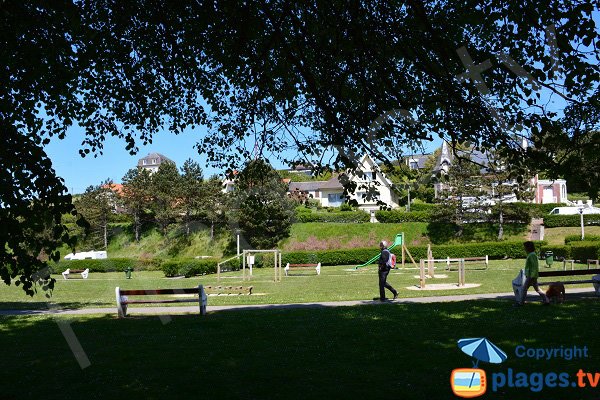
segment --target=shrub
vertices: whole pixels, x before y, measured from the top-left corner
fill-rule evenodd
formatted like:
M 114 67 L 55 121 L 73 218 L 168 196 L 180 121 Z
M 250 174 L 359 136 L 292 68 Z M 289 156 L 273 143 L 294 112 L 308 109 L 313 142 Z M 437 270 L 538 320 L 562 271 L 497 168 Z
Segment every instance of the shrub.
M 123 271 L 127 268 L 132 268 L 136 271 L 149 270 L 159 270 L 162 262 L 158 259 L 143 260 L 124 258 L 108 258 L 106 259 L 96 259 L 74 260 L 62 260 L 59 262 L 52 265 L 53 272 L 62 272 L 68 268 L 73 269 L 89 269 L 90 272 L 119 272 Z
M 431 212 L 440 206 L 436 204 L 425 203 L 415 202 L 410 205 L 410 208 L 411 212 L 417 212 L 422 211 Z
M 217 266 L 218 260 L 183 259 L 179 260 L 173 260 L 163 263 L 162 270 L 166 277 L 182 276 L 189 277 L 200 275 L 204 275 L 217 272 Z
M 594 260 L 599 259 L 600 247 L 600 242 L 584 242 L 586 241 L 577 243 L 575 241 L 571 246 L 571 258 L 585 262 L 589 259 L 593 259 Z
M 575 227 L 580 226 L 580 215 L 545 215 L 544 218 L 544 224 L 546 228 L 561 227 Z M 600 214 L 587 214 L 583 216 L 584 218 L 584 225 L 600 225 Z
M 339 208 L 339 211 L 343 212 L 354 211 L 354 209 L 351 205 L 347 203 L 343 203 Z
M 571 257 L 571 246 L 561 245 L 546 245 L 542 247 L 540 255 L 542 255 L 547 251 L 552 251 L 555 258 L 560 259 L 570 259 Z
M 431 213 L 428 211 L 415 211 L 407 212 L 399 210 L 383 211 L 381 210 L 376 212 L 376 217 L 379 222 L 384 223 L 392 223 L 415 222 L 429 222 L 431 219 Z
M 297 214 L 297 221 L 302 223 L 313 222 L 317 222 L 326 223 L 330 222 L 339 223 L 366 223 L 370 221 L 370 217 L 369 214 L 363 211 L 347 211 L 337 212 L 333 211 L 324 213 L 322 212 L 307 213 L 303 212 Z
M 574 244 L 571 242 L 582 242 L 581 239 L 581 235 L 567 235 L 564 240 L 566 245 L 570 244 Z M 600 235 L 587 235 L 586 233 L 584 241 L 588 242 L 589 241 L 600 241 Z

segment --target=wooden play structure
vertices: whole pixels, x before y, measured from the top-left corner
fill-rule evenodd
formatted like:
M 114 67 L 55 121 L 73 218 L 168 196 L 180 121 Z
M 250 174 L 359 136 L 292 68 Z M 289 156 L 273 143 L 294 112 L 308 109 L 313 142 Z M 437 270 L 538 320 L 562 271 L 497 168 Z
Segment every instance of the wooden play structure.
M 393 249 L 400 248 L 401 250 L 401 267 L 404 268 L 405 266 L 406 258 L 407 254 L 416 269 L 420 267 L 418 265 L 415 261 L 405 244 L 404 238 L 404 234 L 403 232 L 396 235 L 395 239 L 392 245 L 388 246 L 388 250 L 392 251 Z M 357 269 L 376 263 L 380 256 L 379 252 L 378 254 L 373 257 L 364 263 L 359 265 L 354 268 Z
M 448 257 L 444 259 L 434 259 L 432 254 L 431 245 L 428 245 L 427 254 L 427 259 L 420 259 L 419 272 L 419 284 L 420 288 L 425 288 L 426 284 L 426 279 L 431 278 L 435 278 L 435 265 L 436 263 L 444 265 L 446 271 L 452 271 L 454 266 L 458 272 L 458 286 L 461 287 L 465 285 L 465 276 L 466 266 L 475 266 L 475 269 L 480 269 L 487 270 L 489 263 L 489 258 L 487 255 L 483 257 L 474 257 L 452 258 Z
M 273 253 L 274 269 L 274 282 L 280 282 L 282 277 L 282 272 L 281 261 L 282 255 L 280 250 L 243 250 L 243 252 L 217 264 L 217 280 L 220 281 L 222 272 L 227 272 L 233 270 L 232 268 L 227 268 L 227 264 L 232 261 L 241 257 L 242 259 L 242 280 L 250 280 L 253 273 L 253 267 L 255 264 L 255 254 L 262 254 Z M 248 274 L 246 271 L 248 268 Z

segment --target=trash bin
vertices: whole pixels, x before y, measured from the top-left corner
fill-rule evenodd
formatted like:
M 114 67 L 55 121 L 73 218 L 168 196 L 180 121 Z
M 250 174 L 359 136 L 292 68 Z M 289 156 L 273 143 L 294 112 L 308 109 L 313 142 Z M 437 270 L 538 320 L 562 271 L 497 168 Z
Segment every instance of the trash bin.
M 132 275 L 133 268 L 129 267 L 127 267 L 124 272 L 125 272 L 126 277 L 127 279 L 131 279 L 131 275 Z
M 551 251 L 546 251 L 545 254 L 545 260 L 547 267 L 551 267 L 553 263 L 553 252 Z

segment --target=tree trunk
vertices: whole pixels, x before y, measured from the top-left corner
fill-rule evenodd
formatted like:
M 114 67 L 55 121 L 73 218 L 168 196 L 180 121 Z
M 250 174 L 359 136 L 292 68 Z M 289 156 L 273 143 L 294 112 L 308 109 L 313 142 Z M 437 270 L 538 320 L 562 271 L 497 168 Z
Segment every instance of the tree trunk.
M 135 238 L 136 242 L 140 243 L 139 242 L 140 238 L 139 229 L 140 231 L 140 219 L 139 214 L 137 211 L 134 216 L 134 222 Z
M 103 228 L 104 240 L 104 249 L 107 250 L 108 242 L 108 221 L 105 221 L 104 224 Z
M 214 221 L 211 221 L 211 226 L 210 237 L 210 241 L 212 242 L 214 238 Z
M 498 236 L 498 240 L 503 240 L 503 212 L 502 208 L 500 208 L 499 213 L 499 225 Z

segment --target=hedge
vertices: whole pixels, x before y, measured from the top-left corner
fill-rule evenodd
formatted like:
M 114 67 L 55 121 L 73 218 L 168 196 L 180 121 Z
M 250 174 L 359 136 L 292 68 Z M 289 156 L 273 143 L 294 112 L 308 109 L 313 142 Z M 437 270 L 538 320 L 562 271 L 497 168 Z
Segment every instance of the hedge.
M 563 227 L 578 227 L 581 223 L 580 219 L 581 215 L 545 215 L 544 218 L 544 224 L 546 228 Z M 600 225 L 600 214 L 586 214 L 583 216 L 584 220 L 584 225 Z
M 555 258 L 562 259 L 562 258 L 579 260 L 585 263 L 589 259 L 599 259 L 600 255 L 600 242 L 585 241 L 583 242 L 572 242 L 571 245 L 546 245 L 542 247 L 542 252 L 549 251 L 553 252 Z
M 425 203 L 411 203 L 410 208 L 411 212 L 417 212 L 421 211 L 430 212 L 434 211 L 439 205 L 435 204 Z
M 571 244 L 573 243 L 571 242 L 582 242 L 581 239 L 581 235 L 577 234 L 579 235 L 567 235 L 564 240 L 566 245 Z M 592 241 L 600 241 L 600 235 L 587 235 L 586 233 L 584 240 L 585 241 L 587 242 Z
M 183 259 L 181 260 L 174 260 L 168 261 L 162 264 L 162 270 L 166 277 L 182 276 L 189 277 L 209 274 L 217 272 L 217 264 L 219 260 L 184 259 Z
M 83 270 L 87 269 L 91 272 L 106 272 L 123 271 L 127 268 L 132 268 L 137 271 L 148 270 L 159 270 L 161 266 L 161 260 L 157 259 L 144 260 L 125 258 L 109 258 L 105 259 L 66 260 L 62 260 L 57 263 L 49 264 L 55 273 L 60 273 L 68 268 L 73 269 L 79 269 Z
M 338 223 L 368 223 L 370 220 L 370 215 L 363 211 L 345 211 L 341 212 L 297 212 L 297 222 L 305 223 L 310 222 L 318 222 L 325 223 L 329 222 Z
M 487 255 L 491 259 L 516 258 L 525 258 L 526 255 L 524 251 L 522 242 L 485 242 L 483 243 L 473 243 L 454 245 L 446 245 L 432 246 L 432 251 L 435 258 L 442 258 L 449 257 L 453 258 L 466 257 L 479 257 Z M 361 264 L 378 254 L 379 250 L 374 248 L 366 249 L 354 249 L 327 251 L 326 250 L 316 251 L 304 251 L 283 253 L 282 258 L 282 263 L 314 263 L 319 262 L 323 265 L 356 265 Z M 408 246 L 409 251 L 415 260 L 426 258 L 427 250 L 427 246 Z M 536 247 L 538 251 L 545 242 L 536 242 Z M 398 256 L 401 254 L 399 249 L 391 249 Z
M 415 222 L 431 222 L 431 213 L 427 211 L 415 211 L 407 212 L 399 210 L 384 211 L 380 210 L 375 213 L 377 220 L 381 223 L 392 223 Z

